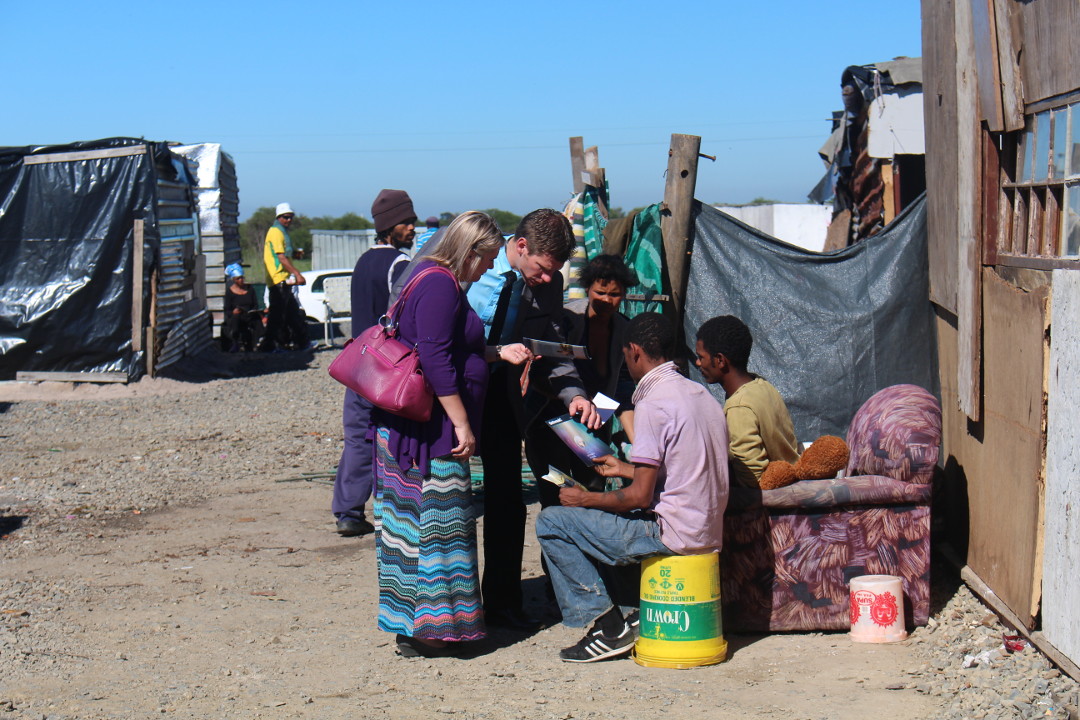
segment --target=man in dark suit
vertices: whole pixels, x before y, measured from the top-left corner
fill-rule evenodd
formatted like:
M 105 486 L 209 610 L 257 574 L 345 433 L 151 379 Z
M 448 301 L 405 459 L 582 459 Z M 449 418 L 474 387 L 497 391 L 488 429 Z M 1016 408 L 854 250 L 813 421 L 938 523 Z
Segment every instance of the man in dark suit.
M 563 296 L 560 270 L 572 252 L 575 242 L 570 222 L 554 209 L 540 209 L 527 214 L 497 257 L 493 268 L 468 288 L 468 301 L 484 323 L 488 341 L 488 358 L 492 363 L 480 437 L 480 451 L 484 472 L 484 549 L 485 565 L 482 583 L 486 620 L 490 625 L 524 629 L 536 628 L 537 623 L 522 612 L 521 568 L 527 512 L 522 497 L 522 444 L 526 420 L 522 399 L 522 375 L 528 363 L 518 364 L 531 353 L 520 343 L 525 337 L 564 343 L 565 337 L 555 321 L 561 313 Z M 601 423 L 572 362 L 546 359 L 543 368 L 544 379 L 553 393 L 566 405 L 568 412 L 593 429 Z
M 573 361 L 590 399 L 600 392 L 619 403 L 616 414 L 622 426 L 622 433 L 616 438 L 633 442 L 633 411 L 632 396 L 635 385 L 624 363 L 622 348 L 629 319 L 619 311 L 628 288 L 638 284 L 637 274 L 617 255 L 599 255 L 590 261 L 579 277 L 579 285 L 587 291 L 587 297 L 567 302 L 559 321 L 568 343 L 587 347 L 589 357 Z M 526 400 L 529 417 L 535 418 L 529 425 L 525 442 L 527 456 L 534 471 L 542 475 L 549 464 L 571 474 L 578 483 L 592 490 L 604 490 L 605 480 L 591 467 L 586 467 L 568 449 L 544 421 L 563 414 L 566 410 L 539 378 Z M 559 504 L 557 486 L 541 482 L 538 487 L 540 502 L 543 507 Z M 612 441 L 611 426 L 606 424 L 596 435 L 606 442 Z

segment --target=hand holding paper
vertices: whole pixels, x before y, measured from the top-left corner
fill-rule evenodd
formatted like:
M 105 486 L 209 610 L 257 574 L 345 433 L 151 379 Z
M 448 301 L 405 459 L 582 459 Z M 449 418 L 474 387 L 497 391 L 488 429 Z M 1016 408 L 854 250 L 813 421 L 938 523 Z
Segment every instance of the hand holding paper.
M 549 356 L 564 357 L 576 359 L 591 359 L 587 349 L 585 346 L 539 340 L 532 338 L 523 338 L 522 342 L 527 347 L 537 356 Z
M 600 392 L 597 392 L 593 399 L 593 403 L 600 416 L 602 424 L 607 422 L 615 413 L 619 406 L 619 402 L 611 398 Z

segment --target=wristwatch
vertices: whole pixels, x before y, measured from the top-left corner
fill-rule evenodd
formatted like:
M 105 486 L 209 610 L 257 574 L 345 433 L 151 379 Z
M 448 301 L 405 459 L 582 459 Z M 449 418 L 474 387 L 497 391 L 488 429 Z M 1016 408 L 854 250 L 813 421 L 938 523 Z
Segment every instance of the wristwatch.
M 496 354 L 497 358 L 501 358 L 501 354 L 504 347 L 503 345 L 496 345 L 495 350 L 496 348 Z

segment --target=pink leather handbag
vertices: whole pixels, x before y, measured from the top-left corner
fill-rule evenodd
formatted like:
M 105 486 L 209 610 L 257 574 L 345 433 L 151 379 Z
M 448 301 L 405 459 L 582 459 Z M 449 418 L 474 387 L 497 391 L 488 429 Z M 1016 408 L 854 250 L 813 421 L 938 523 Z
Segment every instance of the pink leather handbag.
M 443 272 L 458 282 L 447 268 L 431 267 L 416 274 L 403 289 L 395 303 L 377 323 L 346 343 L 341 352 L 330 364 L 328 371 L 333 378 L 381 409 L 414 421 L 425 422 L 430 419 L 433 401 L 433 392 L 422 372 L 416 347 L 411 347 L 397 339 L 398 330 L 394 315 L 411 291 L 424 276 L 437 272 Z

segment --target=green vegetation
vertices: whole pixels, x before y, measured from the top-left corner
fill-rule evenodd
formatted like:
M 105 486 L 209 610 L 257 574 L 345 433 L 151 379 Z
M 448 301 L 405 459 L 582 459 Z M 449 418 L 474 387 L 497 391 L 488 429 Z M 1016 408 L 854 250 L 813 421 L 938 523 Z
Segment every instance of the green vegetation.
M 513 233 L 523 217 L 517 214 L 507 211 L 491 208 L 482 210 L 495 220 L 504 234 Z
M 512 212 L 493 208 L 481 210 L 492 217 L 498 224 L 504 234 L 513 233 L 523 217 Z M 446 226 L 456 217 L 457 213 L 446 212 L 440 213 L 440 226 Z
M 296 250 L 303 250 L 309 268 L 312 245 L 311 230 L 361 230 L 375 227 L 369 219 L 352 212 L 337 217 L 329 216 L 309 217 L 298 213 L 288 232 Z M 254 267 L 260 266 L 265 235 L 275 220 L 274 207 L 261 207 L 239 226 L 244 264 Z M 512 212 L 492 208 L 484 211 L 495 219 L 504 233 L 513 232 L 522 217 Z M 447 226 L 457 215 L 451 212 L 443 212 L 439 214 L 440 226 Z M 422 221 L 418 219 L 418 227 L 422 229 Z M 306 269 L 298 264 L 300 271 Z
M 311 229 L 330 230 L 355 230 L 368 229 L 374 227 L 371 221 L 355 213 L 350 212 L 338 217 L 326 216 L 308 217 L 301 214 L 297 214 L 289 230 L 289 234 L 295 249 L 302 249 L 306 258 L 310 258 L 312 244 L 311 237 Z M 266 233 L 275 220 L 274 207 L 261 207 L 240 225 L 241 244 L 246 264 L 249 257 L 261 258 L 262 248 Z M 305 269 L 298 265 L 299 270 Z

